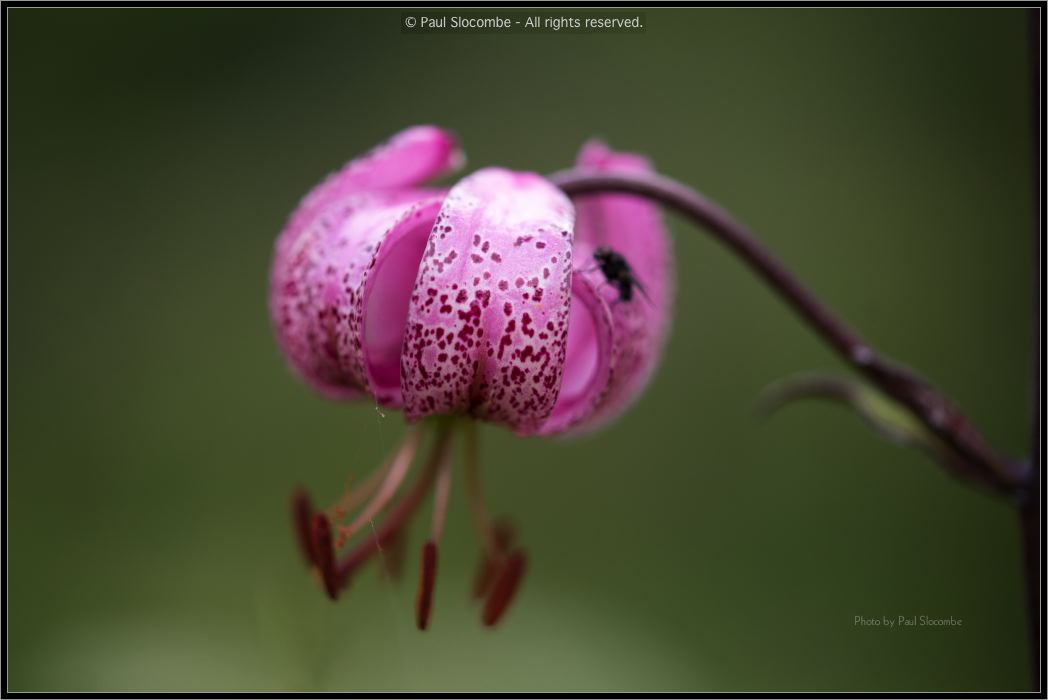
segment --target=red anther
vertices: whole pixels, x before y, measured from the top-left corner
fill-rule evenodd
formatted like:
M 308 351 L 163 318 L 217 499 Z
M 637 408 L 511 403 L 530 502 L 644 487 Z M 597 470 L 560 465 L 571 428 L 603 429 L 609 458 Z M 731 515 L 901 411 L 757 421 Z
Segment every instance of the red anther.
M 511 545 L 513 538 L 513 532 L 511 524 L 506 520 L 499 520 L 493 525 L 492 530 L 494 542 L 497 552 L 497 557 L 493 560 L 488 552 L 484 552 L 474 578 L 472 591 L 474 599 L 480 599 L 485 596 L 494 580 L 499 567 L 504 560 L 504 555 Z
M 516 550 L 511 552 L 496 578 L 486 602 L 483 614 L 483 623 L 488 626 L 494 626 L 501 618 L 512 601 L 518 589 L 526 568 L 526 557 L 522 550 Z
M 301 553 L 308 566 L 312 566 L 314 562 L 310 530 L 311 526 L 312 506 L 309 496 L 303 488 L 297 488 L 292 495 L 291 504 L 291 514 L 292 524 Z
M 421 574 L 416 601 L 416 617 L 417 625 L 420 630 L 426 630 L 432 608 L 432 600 L 437 570 L 437 545 L 431 540 L 426 542 L 422 550 Z
M 321 513 L 313 514 L 311 533 L 313 560 L 320 572 L 327 593 L 333 601 L 338 597 L 338 578 L 335 567 L 334 556 L 334 549 L 332 543 L 330 522 L 325 514 Z

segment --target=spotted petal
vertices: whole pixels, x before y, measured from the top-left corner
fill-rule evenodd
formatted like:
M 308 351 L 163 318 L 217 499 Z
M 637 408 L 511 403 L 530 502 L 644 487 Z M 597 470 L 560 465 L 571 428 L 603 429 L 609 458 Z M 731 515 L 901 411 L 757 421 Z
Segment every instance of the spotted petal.
M 399 351 L 408 299 L 427 237 L 444 192 L 417 188 L 421 182 L 454 166 L 459 159 L 451 135 L 431 127 L 415 127 L 395 136 L 389 143 L 352 162 L 320 184 L 300 204 L 277 241 L 270 281 L 270 309 L 278 340 L 293 369 L 321 393 L 334 398 L 352 398 L 371 392 L 382 405 L 399 406 Z
M 574 209 L 562 192 L 537 175 L 491 168 L 476 173 L 452 187 L 436 220 L 411 298 L 401 369 L 405 412 L 410 420 L 434 413 L 463 413 L 508 426 L 519 434 L 535 433 L 552 414 L 561 386 L 568 342 L 568 321 L 571 308 L 571 267 Z
M 674 285 L 671 243 L 655 204 L 636 196 L 625 194 L 602 194 L 580 198 L 577 203 L 575 262 L 577 273 L 600 290 L 602 300 L 613 320 L 614 345 L 611 378 L 606 391 L 592 411 L 577 422 L 575 432 L 595 429 L 618 417 L 646 387 L 657 365 L 668 333 L 673 301 Z M 579 168 L 603 172 L 651 172 L 651 165 L 640 155 L 614 152 L 600 142 L 592 141 L 583 146 L 578 159 Z M 621 254 L 627 261 L 640 288 L 630 301 L 620 300 L 618 290 L 607 282 L 591 256 L 597 246 L 606 246 Z
M 341 169 L 331 174 L 305 197 L 290 218 L 288 229 L 297 230 L 309 222 L 322 210 L 341 198 L 366 192 L 397 190 L 414 187 L 460 166 L 464 160 L 454 137 L 450 132 L 431 126 L 415 126 L 399 132 L 387 142 L 352 160 Z

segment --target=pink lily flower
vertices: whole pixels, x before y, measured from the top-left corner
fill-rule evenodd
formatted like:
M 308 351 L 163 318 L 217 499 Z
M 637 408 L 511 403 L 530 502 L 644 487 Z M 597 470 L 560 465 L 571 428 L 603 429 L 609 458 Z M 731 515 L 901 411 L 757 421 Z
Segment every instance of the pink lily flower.
M 277 240 L 271 275 L 270 309 L 279 345 L 296 374 L 322 394 L 335 399 L 372 398 L 379 406 L 403 410 L 411 425 L 402 443 L 378 470 L 324 511 L 316 511 L 301 490 L 293 500 L 293 517 L 302 552 L 333 599 L 361 565 L 382 550 L 389 569 L 397 568 L 407 523 L 430 490 L 436 498 L 429 539 L 424 546 L 416 612 L 418 626 L 425 630 L 431 614 L 440 540 L 451 487 L 451 443 L 464 435 L 469 503 L 484 550 L 473 593 L 484 600 L 483 622 L 491 626 L 501 618 L 522 580 L 527 560 L 506 523 L 489 518 L 480 487 L 474 418 L 502 425 L 520 435 L 555 435 L 594 430 L 617 417 L 636 399 L 654 373 L 669 328 L 673 291 L 670 243 L 654 206 L 628 194 L 585 197 L 576 208 L 561 191 L 539 175 L 489 168 L 475 172 L 447 190 L 425 187 L 425 181 L 452 170 L 462 161 L 453 136 L 434 127 L 414 127 L 328 177 L 301 202 Z M 647 160 L 590 143 L 580 153 L 579 167 L 610 172 L 649 171 Z M 411 486 L 404 486 L 428 430 L 433 434 L 431 452 Z

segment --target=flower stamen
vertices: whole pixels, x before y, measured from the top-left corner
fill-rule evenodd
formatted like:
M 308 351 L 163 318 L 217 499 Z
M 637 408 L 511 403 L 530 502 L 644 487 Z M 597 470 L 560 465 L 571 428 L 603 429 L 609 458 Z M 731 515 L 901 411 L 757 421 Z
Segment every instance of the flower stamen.
M 488 596 L 483 613 L 483 623 L 488 626 L 494 626 L 501 618 L 512 601 L 518 589 L 526 568 L 526 555 L 519 549 L 509 554 L 505 564 L 499 573 Z
M 468 501 L 474 526 L 481 541 L 486 554 L 489 559 L 497 559 L 500 553 L 496 534 L 491 522 L 484 499 L 480 480 L 479 449 L 476 425 L 474 421 L 468 421 L 464 429 L 466 434 L 465 455 L 465 475 Z
M 526 568 L 526 556 L 520 549 L 510 551 L 513 535 L 512 529 L 508 522 L 500 521 L 493 525 L 484 500 L 480 481 L 479 452 L 476 425 L 471 421 L 466 427 L 465 466 L 468 497 L 474 524 L 483 545 L 482 561 L 474 579 L 473 593 L 476 598 L 487 596 L 482 618 L 485 625 L 492 626 L 499 621 L 514 598 Z
M 360 506 L 373 495 L 385 478 L 393 464 L 401 446 L 386 456 L 380 466 L 369 474 L 360 485 L 354 488 L 352 484 L 352 479 L 347 479 L 346 487 L 340 498 L 326 510 L 328 517 L 334 522 L 347 517 L 350 512 Z
M 381 560 L 380 573 L 382 577 L 394 581 L 399 580 L 402 573 L 406 549 L 406 538 L 401 531 L 390 536 L 381 548 Z
M 339 546 L 344 545 L 346 541 L 366 526 L 389 503 L 404 481 L 418 448 L 422 434 L 422 426 L 417 426 L 410 430 L 398 449 L 378 492 L 367 505 L 348 526 L 339 525 Z
M 331 537 L 331 525 L 326 515 L 322 513 L 315 513 L 312 518 L 311 535 L 313 560 L 328 596 L 333 600 L 337 598 L 339 589 L 337 573 L 335 568 L 334 549 Z
M 440 464 L 435 489 L 435 495 L 430 538 L 423 547 L 420 582 L 416 600 L 416 622 L 420 630 L 426 630 L 431 610 L 437 570 L 438 548 L 443 532 L 449 502 L 452 472 L 450 459 L 445 457 Z
M 419 586 L 416 599 L 416 621 L 418 629 L 423 631 L 427 629 L 429 618 L 432 608 L 432 603 L 437 567 L 437 544 L 430 539 L 423 545 Z
M 494 523 L 493 527 L 497 550 L 494 559 L 486 551 L 482 551 L 480 563 L 474 577 L 472 593 L 475 599 L 481 599 L 485 597 L 490 589 L 500 568 L 504 562 L 505 558 L 513 539 L 513 528 L 508 520 L 500 519 Z
M 293 527 L 301 553 L 307 565 L 312 567 L 314 563 L 314 558 L 312 546 L 311 523 L 312 517 L 312 504 L 309 495 L 303 488 L 299 487 L 294 491 L 291 501 L 291 515 Z
M 423 498 L 432 486 L 441 465 L 449 459 L 452 433 L 449 424 L 440 424 L 431 455 L 424 466 L 421 473 L 409 490 L 393 508 L 383 522 L 377 526 L 374 536 L 364 540 L 346 554 L 336 567 L 336 576 L 340 585 L 344 584 L 349 575 L 378 551 L 392 542 L 394 537 L 399 537 L 402 529 L 420 505 Z

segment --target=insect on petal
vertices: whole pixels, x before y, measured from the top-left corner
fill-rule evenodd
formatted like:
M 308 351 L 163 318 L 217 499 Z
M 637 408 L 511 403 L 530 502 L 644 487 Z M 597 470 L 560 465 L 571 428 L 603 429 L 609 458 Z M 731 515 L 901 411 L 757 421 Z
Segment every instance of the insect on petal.
M 599 288 L 612 316 L 616 343 L 612 363 L 612 376 L 607 390 L 594 412 L 577 424 L 577 432 L 596 429 L 619 416 L 639 395 L 647 385 L 657 365 L 668 334 L 673 305 L 674 285 L 671 243 L 656 205 L 642 198 L 627 194 L 601 194 L 579 198 L 577 203 L 576 246 L 577 255 L 576 268 Z M 651 172 L 651 167 L 646 158 L 633 154 L 615 152 L 600 142 L 592 141 L 583 146 L 578 159 L 578 167 L 603 172 Z M 606 246 L 624 257 L 642 291 L 629 301 L 620 301 L 615 287 L 606 283 L 602 274 L 592 263 L 593 252 L 599 246 Z

